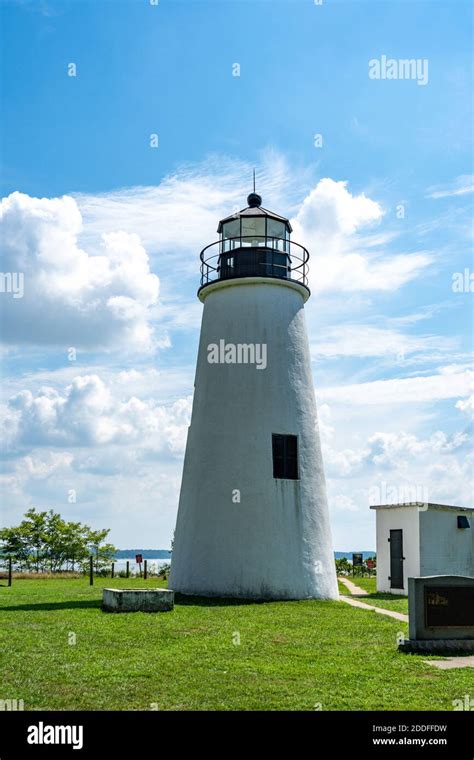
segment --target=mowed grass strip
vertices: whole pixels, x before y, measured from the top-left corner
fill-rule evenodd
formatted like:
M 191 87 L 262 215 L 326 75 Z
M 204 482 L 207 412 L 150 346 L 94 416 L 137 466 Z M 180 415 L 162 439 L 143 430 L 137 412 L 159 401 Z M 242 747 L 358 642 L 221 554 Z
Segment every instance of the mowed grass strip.
M 407 625 L 342 603 L 316 601 L 251 603 L 181 597 L 172 612 L 155 614 L 139 613 L 117 614 L 101 612 L 102 587 L 157 587 L 157 579 L 120 579 L 98 579 L 91 588 L 86 580 L 16 580 L 11 588 L 0 586 L 0 699 L 24 699 L 25 709 L 144 710 L 315 710 L 338 710 L 395 709 L 452 710 L 452 701 L 472 692 L 472 669 L 441 671 L 428 666 L 421 657 L 397 653 L 397 634 L 407 634 Z

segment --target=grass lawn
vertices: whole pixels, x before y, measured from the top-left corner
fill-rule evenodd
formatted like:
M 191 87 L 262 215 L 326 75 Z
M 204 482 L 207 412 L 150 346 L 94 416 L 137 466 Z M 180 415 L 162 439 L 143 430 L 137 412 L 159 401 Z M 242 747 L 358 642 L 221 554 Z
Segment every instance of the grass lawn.
M 25 709 L 203 710 L 262 709 L 313 710 L 319 703 L 323 710 L 405 709 L 452 710 L 452 701 L 472 692 L 472 669 L 440 671 L 426 664 L 420 656 L 399 654 L 395 645 L 398 631 L 408 632 L 406 624 L 338 602 L 317 601 L 253 603 L 192 598 L 178 600 L 173 612 L 153 614 L 141 613 L 117 614 L 101 612 L 101 587 L 157 586 L 157 580 L 98 579 L 91 588 L 86 580 L 16 580 L 11 588 L 0 586 L 0 657 L 1 699 L 24 699 Z M 68 643 L 71 632 L 76 636 L 75 646 Z
M 388 609 L 408 615 L 408 597 L 376 592 L 376 578 L 372 577 L 358 577 L 354 578 L 350 577 L 347 579 L 351 581 L 358 587 L 368 592 L 369 596 L 365 597 L 360 597 L 360 600 L 377 607 Z M 340 593 L 350 597 L 350 591 L 338 580 Z

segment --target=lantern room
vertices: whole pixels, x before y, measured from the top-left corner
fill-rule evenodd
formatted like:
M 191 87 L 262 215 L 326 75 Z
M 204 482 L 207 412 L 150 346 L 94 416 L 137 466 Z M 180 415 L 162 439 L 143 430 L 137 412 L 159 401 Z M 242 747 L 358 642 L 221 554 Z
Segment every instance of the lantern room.
M 309 255 L 305 248 L 290 240 L 291 226 L 289 220 L 262 207 L 262 197 L 253 191 L 247 198 L 248 207 L 221 220 L 218 225 L 219 240 L 206 247 L 201 253 L 201 288 L 212 282 L 219 280 L 247 277 L 263 277 L 283 279 L 293 279 L 306 286 L 307 262 Z

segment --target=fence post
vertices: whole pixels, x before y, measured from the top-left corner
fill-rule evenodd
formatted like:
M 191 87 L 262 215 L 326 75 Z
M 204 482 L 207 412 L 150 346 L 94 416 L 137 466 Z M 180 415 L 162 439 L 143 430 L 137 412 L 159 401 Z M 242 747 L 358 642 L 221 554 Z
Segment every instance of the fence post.
M 129 571 L 130 569 L 129 564 L 130 566 L 129 560 L 127 560 L 126 565 L 126 577 L 129 578 Z
M 112 562 L 111 569 L 111 578 L 114 578 L 114 570 L 115 564 L 116 563 Z
M 93 555 L 91 555 L 90 558 L 89 578 L 90 585 L 93 585 Z
M 12 559 L 10 556 L 9 560 L 8 571 L 8 586 L 11 587 L 12 585 Z
M 145 559 L 144 562 L 144 580 L 148 579 L 147 578 L 147 559 Z

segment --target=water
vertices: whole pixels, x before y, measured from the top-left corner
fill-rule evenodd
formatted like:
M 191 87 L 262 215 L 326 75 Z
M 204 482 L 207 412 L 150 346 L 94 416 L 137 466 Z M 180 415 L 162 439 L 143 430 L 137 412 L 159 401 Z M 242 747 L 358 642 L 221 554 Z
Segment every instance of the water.
M 130 564 L 130 572 L 137 573 L 139 572 L 139 565 L 136 563 L 134 558 L 121 558 L 115 560 L 115 573 L 126 570 L 126 564 L 128 560 Z M 148 572 L 153 572 L 157 569 L 166 564 L 170 564 L 170 558 L 147 558 L 147 564 Z M 142 562 L 142 572 L 144 567 Z

